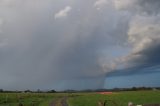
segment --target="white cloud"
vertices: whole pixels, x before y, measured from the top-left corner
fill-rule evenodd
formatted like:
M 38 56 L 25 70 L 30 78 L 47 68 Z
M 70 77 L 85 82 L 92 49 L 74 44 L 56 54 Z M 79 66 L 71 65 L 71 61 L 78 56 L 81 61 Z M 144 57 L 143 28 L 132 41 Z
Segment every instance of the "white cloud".
M 147 16 L 149 17 L 144 16 L 136 15 L 131 21 L 129 25 L 128 36 L 128 41 L 132 46 L 131 51 L 127 54 L 129 55 L 124 56 L 119 58 L 118 63 L 120 64 L 124 64 L 126 68 L 128 67 L 132 67 L 138 63 L 140 63 L 140 58 L 141 60 L 145 59 L 143 52 L 147 50 L 147 49 L 151 49 L 155 46 L 159 44 L 160 38 L 159 34 L 160 32 L 160 22 L 159 24 L 160 15 L 154 16 Z
M 72 8 L 69 6 L 65 7 L 62 11 L 61 9 L 58 13 L 55 14 L 55 19 L 59 18 L 66 17 L 71 10 Z
M 124 9 L 129 8 L 135 6 L 133 4 L 138 1 L 136 0 L 113 0 L 114 4 L 116 9 Z
M 103 5 L 107 4 L 109 2 L 106 0 L 97 0 L 94 4 L 95 7 L 101 7 Z
M 154 43 L 153 41 L 157 39 L 160 39 L 159 32 L 160 34 L 160 23 L 158 21 L 160 17 L 160 16 L 156 17 L 150 16 L 152 17 L 138 16 L 140 15 L 136 16 L 135 16 L 134 20 L 132 20 L 130 24 L 130 28 L 128 32 L 128 36 L 129 42 L 133 44 L 133 52 L 137 52 L 141 51 L 153 43 Z

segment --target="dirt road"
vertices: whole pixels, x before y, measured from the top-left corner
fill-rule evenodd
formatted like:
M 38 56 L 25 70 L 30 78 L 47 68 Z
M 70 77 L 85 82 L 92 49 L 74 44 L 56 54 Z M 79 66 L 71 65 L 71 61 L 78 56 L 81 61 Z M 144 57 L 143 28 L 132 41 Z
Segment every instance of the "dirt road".
M 67 101 L 68 97 L 63 97 L 52 101 L 49 105 L 50 106 L 68 106 Z
M 68 106 L 67 101 L 67 97 L 63 97 L 65 98 L 62 98 L 61 102 L 62 106 Z

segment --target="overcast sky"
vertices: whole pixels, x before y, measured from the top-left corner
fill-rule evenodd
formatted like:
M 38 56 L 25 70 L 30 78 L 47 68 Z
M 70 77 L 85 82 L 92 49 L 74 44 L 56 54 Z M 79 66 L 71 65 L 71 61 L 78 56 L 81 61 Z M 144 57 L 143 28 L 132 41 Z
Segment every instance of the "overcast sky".
M 29 89 L 33 90 L 40 89 L 54 89 L 58 90 L 71 89 L 89 89 L 108 88 L 121 87 L 144 86 L 160 86 L 160 80 L 157 79 L 160 77 L 160 19 L 160 0 L 0 0 L 0 88 L 12 90 L 22 90 Z

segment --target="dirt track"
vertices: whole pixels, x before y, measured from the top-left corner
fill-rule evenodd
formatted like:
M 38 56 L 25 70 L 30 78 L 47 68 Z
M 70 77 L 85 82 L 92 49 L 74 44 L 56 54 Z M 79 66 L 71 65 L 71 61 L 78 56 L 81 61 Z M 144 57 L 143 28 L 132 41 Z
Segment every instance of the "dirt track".
M 56 105 L 61 106 L 68 106 L 67 101 L 68 97 L 63 97 L 56 100 L 53 100 L 50 104 L 49 106 L 58 106 Z
M 56 101 L 52 101 L 49 105 L 50 106 L 56 106 Z
M 64 97 L 61 101 L 62 106 L 68 106 L 67 101 L 67 97 Z

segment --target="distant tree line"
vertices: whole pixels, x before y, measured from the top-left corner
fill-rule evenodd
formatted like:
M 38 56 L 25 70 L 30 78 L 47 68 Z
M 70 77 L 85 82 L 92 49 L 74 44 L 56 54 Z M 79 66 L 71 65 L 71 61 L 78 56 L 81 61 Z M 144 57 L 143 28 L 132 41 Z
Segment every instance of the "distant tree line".
M 155 89 L 160 90 L 160 87 L 155 87 L 157 88 L 153 87 L 155 88 L 151 87 L 133 87 L 131 88 L 115 88 L 111 91 L 135 91 L 148 90 L 157 90 Z
M 94 89 L 79 90 L 71 90 L 57 91 L 53 89 L 54 90 L 49 90 L 45 91 L 38 89 L 36 90 L 38 91 L 27 90 L 21 91 L 15 90 L 17 91 L 6 90 L 0 89 L 0 93 L 69 93 L 84 92 L 113 92 L 128 91 L 133 91 L 148 90 L 160 90 L 160 87 L 133 87 L 131 88 L 120 88 L 106 89 L 96 89 L 92 90 Z
M 160 87 L 134 87 L 130 88 L 120 88 L 106 89 L 99 89 L 95 91 L 100 92 L 110 91 L 113 92 L 126 91 L 135 91 L 148 90 L 160 90 Z
M 60 91 L 63 93 L 70 93 L 83 92 L 81 93 L 86 92 L 114 92 L 127 91 L 134 91 L 147 90 L 160 90 L 160 87 L 134 87 L 130 88 L 120 88 L 106 89 L 96 89 L 92 90 L 94 89 L 79 90 L 70 90 Z
M 17 91 L 7 90 L 0 89 L 0 93 L 56 93 L 56 90 L 49 90 L 45 91 L 38 89 L 37 91 L 33 91 L 28 89 L 28 90 L 21 91 L 15 90 Z

